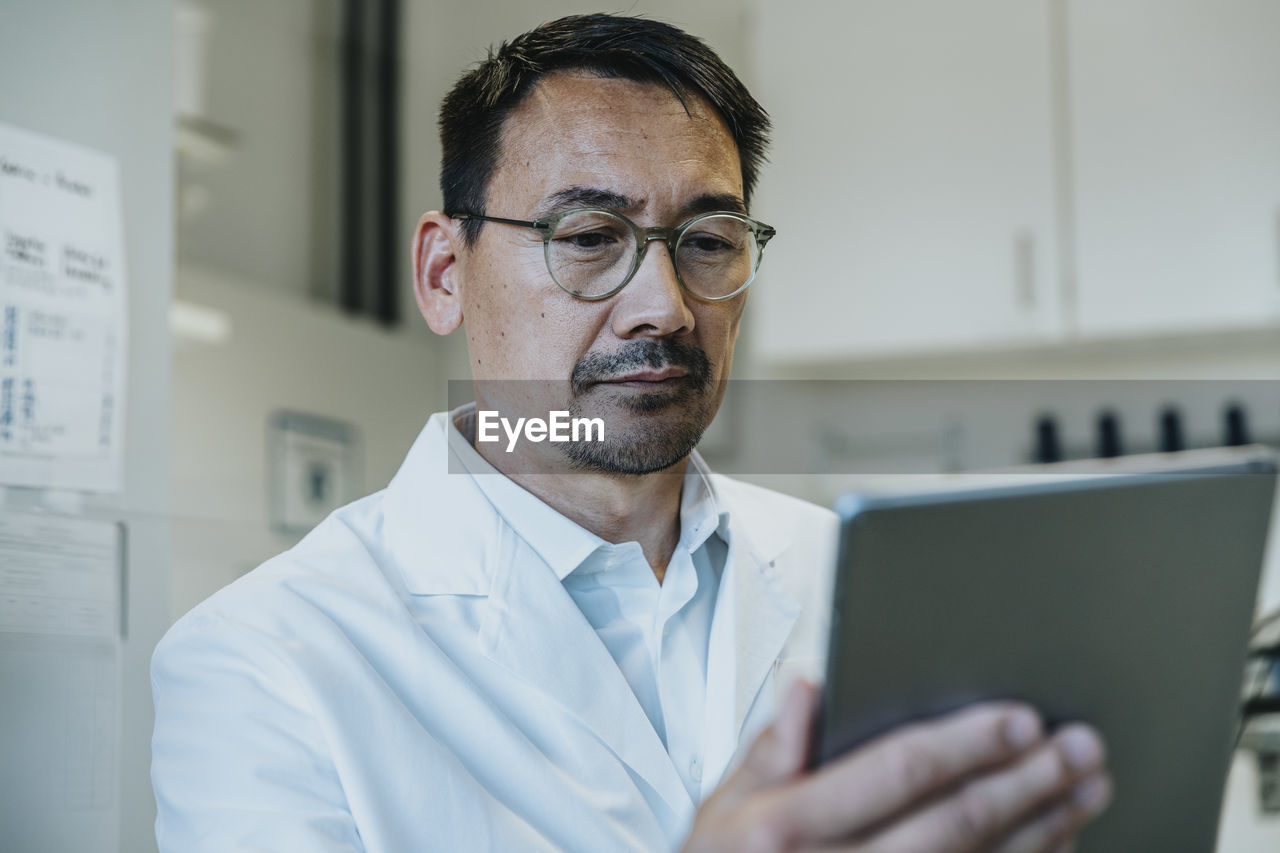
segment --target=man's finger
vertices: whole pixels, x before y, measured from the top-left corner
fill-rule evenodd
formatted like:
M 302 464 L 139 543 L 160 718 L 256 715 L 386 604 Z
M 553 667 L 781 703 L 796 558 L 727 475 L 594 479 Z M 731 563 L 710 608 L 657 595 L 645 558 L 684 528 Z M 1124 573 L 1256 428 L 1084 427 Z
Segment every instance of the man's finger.
M 1071 840 L 1086 823 L 1101 814 L 1109 805 L 1113 795 L 1112 781 L 1105 773 L 1100 772 L 1088 776 L 1077 784 L 1065 800 L 1020 828 L 996 848 L 994 853 L 1039 853 L 1069 849 Z
M 865 853 L 894 853 L 911 850 L 928 850 L 937 853 L 963 853 L 988 848 L 1052 801 L 1054 797 L 1065 796 L 1074 777 L 1053 744 L 1046 744 L 1013 763 L 970 781 L 921 810 L 892 825 L 864 844 Z
M 920 812 L 889 827 L 866 846 L 868 852 L 924 850 L 952 853 L 986 850 L 1001 839 L 1025 835 L 1022 849 L 1043 853 L 1052 841 L 1062 841 L 1088 814 L 1076 815 L 1076 823 L 1056 827 L 1060 837 L 1053 838 L 1054 827 L 1039 826 L 1042 816 L 1060 804 L 1069 805 L 1073 791 L 1085 779 L 1099 775 L 1106 756 L 1100 738 L 1087 726 L 1071 725 L 1056 733 L 1049 742 L 1011 763 L 976 778 L 940 798 Z M 1024 827 L 1033 827 L 1024 835 Z
M 1010 703 L 988 703 L 963 710 L 933 721 L 911 725 L 883 737 L 836 761 L 782 793 L 774 806 L 784 811 L 787 834 L 799 842 L 833 841 L 867 829 L 982 770 L 1008 763 L 1044 741 L 1039 717 L 1030 708 Z

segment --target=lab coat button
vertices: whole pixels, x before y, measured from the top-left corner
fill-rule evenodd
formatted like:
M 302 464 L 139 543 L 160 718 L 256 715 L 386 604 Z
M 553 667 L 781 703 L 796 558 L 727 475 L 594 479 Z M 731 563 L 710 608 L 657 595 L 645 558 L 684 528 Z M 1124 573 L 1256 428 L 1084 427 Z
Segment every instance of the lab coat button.
M 694 782 L 700 782 L 702 777 L 702 766 L 700 760 L 695 757 L 691 762 L 689 768 L 689 773 Z

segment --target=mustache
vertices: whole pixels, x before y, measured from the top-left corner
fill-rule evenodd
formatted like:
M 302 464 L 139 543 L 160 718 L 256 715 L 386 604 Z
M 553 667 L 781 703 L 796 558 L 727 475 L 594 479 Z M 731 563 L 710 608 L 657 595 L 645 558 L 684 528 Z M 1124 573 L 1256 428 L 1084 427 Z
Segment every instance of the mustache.
M 578 361 L 573 370 L 570 379 L 573 395 L 579 395 L 591 386 L 638 368 L 650 368 L 658 370 L 668 367 L 683 367 L 689 380 L 698 387 L 706 387 L 711 374 L 711 362 L 705 352 L 698 347 L 668 338 L 630 341 L 614 354 L 586 354 Z

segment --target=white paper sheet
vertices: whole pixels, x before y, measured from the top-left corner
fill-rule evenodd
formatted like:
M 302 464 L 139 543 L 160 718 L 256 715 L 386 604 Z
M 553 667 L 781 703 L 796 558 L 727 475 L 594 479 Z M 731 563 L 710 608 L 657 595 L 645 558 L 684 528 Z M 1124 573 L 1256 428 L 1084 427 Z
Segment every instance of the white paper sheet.
M 0 775 L 0 850 L 115 850 L 118 836 L 120 609 L 120 530 L 115 524 L 81 519 L 0 511 L 0 752 L 5 770 Z
M 72 518 L 0 511 L 0 631 L 114 640 L 119 636 L 121 608 L 119 562 L 120 557 L 119 528 L 112 523 Z
M 122 463 L 126 330 L 126 281 L 118 165 L 112 157 L 0 123 L 0 483 L 88 491 L 119 491 L 122 485 Z

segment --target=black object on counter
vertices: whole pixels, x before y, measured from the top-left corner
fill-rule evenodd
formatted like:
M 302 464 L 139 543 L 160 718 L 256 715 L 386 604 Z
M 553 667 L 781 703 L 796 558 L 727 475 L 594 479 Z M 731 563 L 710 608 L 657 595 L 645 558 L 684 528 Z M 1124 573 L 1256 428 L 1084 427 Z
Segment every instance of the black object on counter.
M 1224 446 L 1241 446 L 1249 444 L 1250 440 L 1245 409 L 1240 403 L 1233 403 L 1224 410 Z
M 1175 406 L 1167 406 L 1161 411 L 1159 426 L 1159 451 L 1164 452 L 1177 452 L 1185 449 L 1185 443 L 1180 412 Z
M 1099 414 L 1096 425 L 1097 431 L 1097 438 L 1096 455 L 1100 458 L 1113 458 L 1123 455 L 1123 445 L 1118 414 L 1110 410 L 1106 410 Z
M 1035 445 L 1032 459 L 1037 463 L 1054 463 L 1062 460 L 1057 421 L 1052 415 L 1043 415 L 1037 419 L 1035 426 Z

